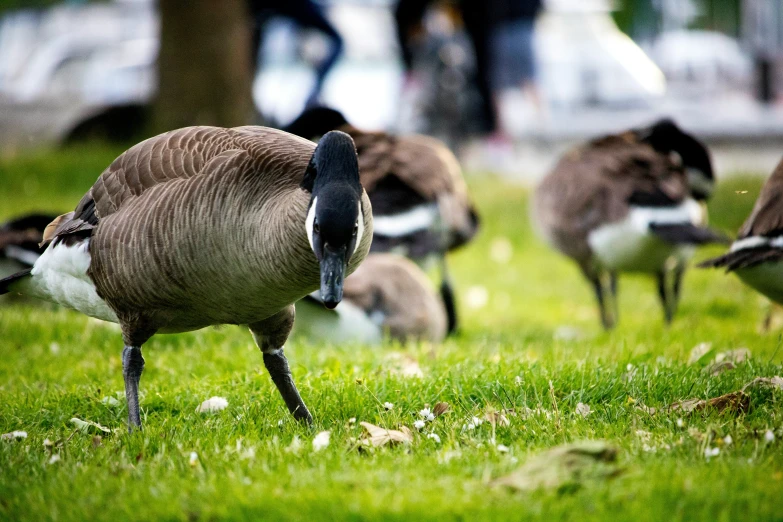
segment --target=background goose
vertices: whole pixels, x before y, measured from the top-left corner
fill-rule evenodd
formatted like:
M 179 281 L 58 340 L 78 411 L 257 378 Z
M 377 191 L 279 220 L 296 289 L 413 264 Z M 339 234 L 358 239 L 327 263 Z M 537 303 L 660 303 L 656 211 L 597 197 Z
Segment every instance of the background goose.
M 263 355 L 264 363 L 290 411 L 299 419 L 312 420 L 291 378 L 283 347 L 294 321 L 294 302 L 319 288 L 325 305 L 333 309 L 342 298 L 343 277 L 353 271 L 368 254 L 372 233 L 371 205 L 359 181 L 356 151 L 350 136 L 340 132 L 327 133 L 316 148 L 313 143 L 277 130 L 260 127 L 219 128 L 191 127 L 166 133 L 140 143 L 122 154 L 104 171 L 73 212 L 61 216 L 48 226 L 44 238 L 49 246 L 31 269 L 0 281 L 0 294 L 12 290 L 60 303 L 94 317 L 120 323 L 125 344 L 122 357 L 130 426 L 141 426 L 137 389 L 144 365 L 140 347 L 155 333 L 183 332 L 223 323 L 248 325 Z
M 742 281 L 777 303 L 783 303 L 783 161 L 780 162 L 763 188 L 750 215 L 739 231 L 737 240 L 733 243 L 729 252 L 723 256 L 700 263 L 700 267 L 725 267 L 728 272 L 734 272 Z
M 436 259 L 441 269 L 441 292 L 447 312 L 449 333 L 456 329 L 457 315 L 453 291 L 445 260 L 446 252 L 463 245 L 474 237 L 478 229 L 479 219 L 475 208 L 470 200 L 459 162 L 451 151 L 437 139 L 420 135 L 396 136 L 381 132 L 364 132 L 349 124 L 340 112 L 326 107 L 317 107 L 305 111 L 284 130 L 309 139 L 315 139 L 336 128 L 351 135 L 357 146 L 362 183 L 372 201 L 374 220 L 373 252 L 393 252 L 409 257 L 421 265 Z
M 309 296 L 296 304 L 297 330 L 302 329 L 314 337 L 326 338 L 336 343 L 345 342 L 378 343 L 387 335 L 392 339 L 402 341 L 413 340 L 442 341 L 446 334 L 447 320 L 443 303 L 433 289 L 426 275 L 410 260 L 394 254 L 372 253 L 353 274 L 346 278 L 344 286 L 344 300 L 333 310 L 325 310 L 316 294 Z
M 597 139 L 565 155 L 535 191 L 535 219 L 543 235 L 555 248 L 576 261 L 595 291 L 604 327 L 611 328 L 616 322 L 617 272 L 646 272 L 655 274 L 666 321 L 671 321 L 679 300 L 681 280 L 688 260 L 692 255 L 695 245 L 724 240 L 723 236 L 705 228 L 706 213 L 699 201 L 708 197 L 712 190 L 713 176 L 707 149 L 694 138 L 684 133 L 669 120 L 663 120 L 650 127 Z
M 42 240 L 44 229 L 56 216 L 38 213 L 33 213 L 16 217 L 0 225 L 0 278 L 13 274 L 24 269 L 32 267 L 45 248 L 39 246 Z

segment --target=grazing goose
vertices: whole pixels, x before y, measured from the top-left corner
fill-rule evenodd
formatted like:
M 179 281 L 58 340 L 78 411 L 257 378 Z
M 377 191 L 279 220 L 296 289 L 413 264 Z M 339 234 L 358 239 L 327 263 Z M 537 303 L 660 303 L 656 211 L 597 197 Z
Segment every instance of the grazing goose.
M 458 160 L 445 144 L 434 138 L 421 135 L 395 136 L 381 132 L 364 132 L 349 124 L 340 112 L 326 107 L 316 107 L 306 110 L 284 130 L 309 139 L 315 139 L 334 129 L 349 133 L 356 143 L 362 182 L 373 205 L 374 225 L 373 252 L 394 252 L 408 257 L 423 265 L 435 259 L 441 268 L 441 292 L 448 315 L 448 332 L 453 332 L 457 325 L 457 315 L 452 286 L 445 263 L 445 253 L 469 242 L 477 232 L 479 221 L 475 208 L 470 200 Z
M 138 385 L 144 365 L 141 347 L 153 334 L 190 331 L 217 324 L 247 324 L 263 354 L 264 363 L 290 411 L 298 419 L 312 419 L 293 382 L 282 348 L 294 323 L 294 302 L 319 288 L 325 305 L 333 309 L 342 298 L 343 277 L 354 271 L 368 253 L 372 234 L 371 204 L 360 183 L 354 142 L 342 132 L 328 132 L 318 145 L 278 130 L 259 127 L 220 128 L 193 127 L 168 132 L 140 143 L 122 154 L 106 169 L 72 212 L 59 217 L 48 226 L 43 240 L 50 245 L 31 269 L 0 281 L 0 294 L 12 290 L 60 303 L 94 317 L 120 323 L 125 346 L 122 356 L 130 428 L 141 425 L 138 398 Z
M 21 270 L 32 267 L 44 249 L 39 244 L 42 240 L 44 229 L 56 216 L 45 214 L 33 213 L 17 217 L 10 220 L 0 226 L 0 278 L 13 274 Z
M 535 219 L 543 236 L 558 250 L 575 260 L 594 288 L 604 328 L 611 328 L 616 322 L 616 281 L 618 272 L 645 272 L 655 274 L 666 323 L 671 321 L 678 305 L 682 275 L 696 245 L 724 240 L 723 236 L 704 227 L 706 216 L 700 201 L 708 197 L 712 189 L 713 177 L 707 149 L 694 138 L 684 133 L 669 120 L 662 120 L 651 127 L 597 139 L 565 155 L 536 190 L 534 205 Z
M 297 329 L 303 328 L 313 337 L 329 339 L 334 342 L 378 343 L 386 336 L 402 342 L 409 340 L 442 341 L 446 334 L 447 319 L 443 303 L 433 290 L 427 277 L 413 262 L 401 256 L 385 253 L 371 253 L 357 270 L 345 280 L 343 301 L 333 310 L 324 310 L 317 293 L 296 303 Z
M 750 215 L 739 231 L 737 240 L 733 243 L 728 254 L 701 263 L 699 267 L 725 267 L 728 272 L 733 272 L 745 283 L 777 303 L 783 303 L 783 204 L 783 161 L 780 162 L 763 188 Z

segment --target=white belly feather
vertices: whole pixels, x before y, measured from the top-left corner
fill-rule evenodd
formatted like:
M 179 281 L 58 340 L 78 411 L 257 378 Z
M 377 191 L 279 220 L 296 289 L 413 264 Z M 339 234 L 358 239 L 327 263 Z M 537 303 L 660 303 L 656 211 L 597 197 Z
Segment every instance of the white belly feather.
M 673 256 L 682 260 L 687 260 L 693 255 L 695 248 L 689 245 L 675 245 L 663 241 L 650 230 L 651 224 L 692 224 L 697 225 L 703 223 L 703 210 L 697 201 L 690 199 L 678 206 L 669 208 L 653 207 L 632 207 L 625 219 L 599 227 L 588 234 L 588 243 L 595 257 L 600 264 L 612 270 L 649 272 L 656 272 L 662 269 L 669 258 Z
M 87 273 L 91 260 L 89 252 L 89 239 L 67 246 L 61 242 L 54 245 L 50 245 L 35 263 L 31 273 L 32 277 L 27 280 L 26 293 L 36 297 L 54 302 L 81 312 L 89 316 L 112 322 L 118 322 L 116 314 L 98 295 L 94 286 Z

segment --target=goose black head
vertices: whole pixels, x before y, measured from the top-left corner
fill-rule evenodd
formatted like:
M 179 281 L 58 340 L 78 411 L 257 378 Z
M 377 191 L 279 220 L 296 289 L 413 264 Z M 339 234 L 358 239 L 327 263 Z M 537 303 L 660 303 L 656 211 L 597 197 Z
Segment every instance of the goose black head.
M 316 106 L 303 111 L 296 119 L 282 130 L 307 139 L 317 139 L 329 132 L 347 124 L 345 117 L 339 111 L 323 106 Z
M 657 151 L 667 154 L 674 153 L 679 156 L 682 166 L 686 173 L 692 196 L 699 200 L 706 200 L 711 194 L 714 187 L 714 177 L 709 153 L 705 145 L 693 136 L 684 132 L 670 119 L 662 119 L 650 127 L 639 132 L 640 139 L 648 143 Z
M 316 147 L 300 187 L 312 193 L 305 224 L 310 245 L 320 265 L 321 281 L 321 299 L 326 307 L 332 309 L 342 300 L 343 282 L 348 263 L 361 241 L 365 229 L 362 208 L 362 188 L 359 178 L 358 163 L 354 141 L 346 134 L 335 130 L 325 134 Z

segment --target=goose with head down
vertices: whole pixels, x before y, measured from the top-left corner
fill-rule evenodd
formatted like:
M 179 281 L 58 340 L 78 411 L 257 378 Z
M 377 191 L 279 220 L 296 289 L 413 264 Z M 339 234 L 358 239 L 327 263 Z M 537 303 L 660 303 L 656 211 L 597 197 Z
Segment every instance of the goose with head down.
M 650 127 L 599 138 L 565 155 L 537 188 L 534 200 L 534 217 L 540 231 L 549 243 L 576 262 L 595 290 L 603 326 L 610 329 L 616 322 L 617 272 L 643 272 L 655 275 L 666 322 L 671 322 L 678 304 L 682 277 L 695 246 L 711 242 L 724 242 L 726 237 L 705 227 L 706 216 L 701 202 L 710 195 L 713 184 L 712 168 L 706 147 L 668 120 L 662 120 Z
M 358 129 L 349 123 L 339 111 L 325 107 L 315 107 L 305 111 L 284 129 L 289 132 L 315 141 L 329 131 L 335 129 L 348 133 L 356 142 L 362 182 L 373 205 L 374 225 L 373 252 L 391 252 L 406 256 L 420 264 L 434 260 L 438 262 L 441 270 L 441 292 L 447 312 L 450 333 L 456 329 L 457 315 L 453 289 L 446 265 L 445 254 L 469 242 L 477 234 L 479 222 L 477 211 L 470 199 L 458 160 L 445 144 L 432 137 L 420 135 L 393 135 L 383 132 L 369 132 Z
M 191 127 L 165 133 L 134 146 L 117 158 L 102 174 L 72 212 L 59 217 L 47 229 L 44 239 L 48 247 L 32 268 L 0 281 L 0 293 L 15 291 L 47 299 L 98 318 L 120 323 L 125 346 L 122 355 L 130 428 L 142 425 L 137 392 L 144 364 L 141 347 L 155 333 L 183 332 L 220 324 L 247 325 L 263 354 L 264 363 L 293 416 L 309 422 L 312 418 L 294 384 L 282 349 L 294 322 L 294 302 L 319 288 L 325 305 L 333 308 L 342 298 L 344 277 L 353 272 L 368 254 L 372 235 L 371 204 L 361 185 L 354 142 L 342 132 L 328 132 L 318 145 L 287 133 L 262 127 Z

